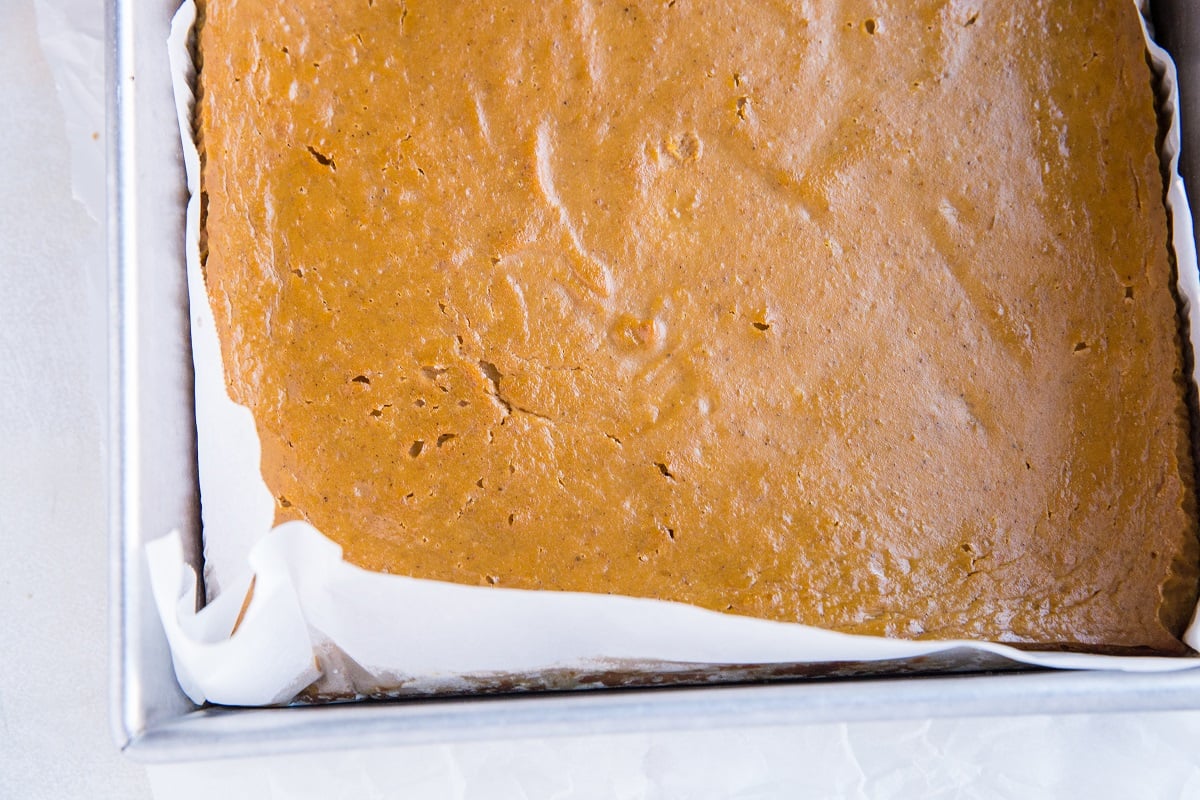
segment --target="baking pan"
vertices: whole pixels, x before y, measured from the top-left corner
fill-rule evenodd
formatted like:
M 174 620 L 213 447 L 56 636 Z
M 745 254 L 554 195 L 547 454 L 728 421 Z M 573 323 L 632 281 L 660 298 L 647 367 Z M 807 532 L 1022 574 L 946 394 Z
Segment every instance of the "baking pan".
M 690 729 L 919 717 L 1200 708 L 1200 670 L 1161 674 L 1026 671 L 1017 673 L 793 682 L 710 687 L 527 694 L 466 698 L 437 698 L 268 709 L 196 708 L 175 682 L 169 650 L 153 605 L 143 551 L 146 541 L 179 528 L 198 564 L 200 548 L 195 425 L 183 246 L 186 189 L 165 45 L 176 0 L 107 0 L 109 93 L 108 108 L 109 155 L 110 508 L 111 713 L 114 737 L 121 748 L 142 761 L 164 761 L 272 754 L 302 750 L 604 732 Z M 1190 0 L 1156 0 L 1153 13 L 1159 41 L 1173 54 L 1179 69 L 1184 144 L 1180 171 L 1198 195 L 1200 174 L 1200 9 Z

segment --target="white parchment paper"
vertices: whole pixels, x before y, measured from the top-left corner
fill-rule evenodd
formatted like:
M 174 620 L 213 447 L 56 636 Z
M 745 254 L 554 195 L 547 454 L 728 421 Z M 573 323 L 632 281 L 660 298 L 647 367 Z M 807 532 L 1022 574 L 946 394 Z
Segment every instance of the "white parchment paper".
M 415 692 L 466 690 L 503 677 L 605 671 L 653 673 L 686 665 L 792 664 L 822 662 L 874 662 L 965 650 L 1046 668 L 1166 671 L 1200 667 L 1200 658 L 1153 658 L 1029 652 L 989 643 L 909 641 L 847 635 L 804 626 L 726 615 L 676 603 L 600 595 L 463 586 L 367 572 L 341 561 L 341 549 L 308 524 L 294 521 L 271 530 L 275 506 L 259 470 L 260 447 L 250 411 L 234 404 L 226 393 L 215 326 L 199 268 L 198 158 L 191 133 L 193 69 L 187 45 L 196 10 L 187 0 L 174 19 L 169 45 L 189 186 L 187 260 L 191 305 L 208 606 L 195 613 L 197 576 L 185 563 L 178 533 L 153 542 L 147 549 L 155 597 L 171 647 L 180 684 L 194 701 L 241 705 L 283 704 L 314 682 L 328 693 Z M 1172 175 L 1168 192 L 1182 296 L 1193 320 L 1200 308 L 1200 287 L 1188 203 L 1177 170 L 1180 135 L 1174 112 L 1162 153 Z M 1171 93 L 1166 106 L 1172 113 L 1178 102 L 1174 68 L 1165 52 L 1150 43 L 1151 58 Z M 1195 648 L 1200 642 L 1195 620 L 1184 639 Z M 1200 346 L 1200 331 L 1193 321 L 1190 334 L 1194 349 Z M 253 593 L 242 612 L 253 575 Z
M 92 12 L 96 4 L 85 0 L 34 0 L 39 40 L 63 107 L 67 140 L 71 155 L 71 185 L 73 197 L 82 204 L 92 218 L 102 223 L 105 219 L 105 145 L 104 139 L 105 101 L 103 75 L 104 57 L 104 15 Z

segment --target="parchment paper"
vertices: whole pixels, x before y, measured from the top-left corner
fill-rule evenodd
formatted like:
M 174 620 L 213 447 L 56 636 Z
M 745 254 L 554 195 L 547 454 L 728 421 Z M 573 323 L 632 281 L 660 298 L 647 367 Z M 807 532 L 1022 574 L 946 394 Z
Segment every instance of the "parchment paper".
M 155 597 L 171 646 L 179 682 L 193 701 L 240 705 L 285 704 L 307 686 L 323 695 L 429 692 L 532 686 L 608 684 L 640 673 L 643 678 L 683 671 L 723 679 L 711 665 L 782 665 L 834 662 L 886 662 L 935 654 L 966 665 L 1003 659 L 1047 668 L 1167 671 L 1199 667 L 1200 658 L 1122 657 L 1021 651 L 1001 645 L 962 641 L 918 642 L 841 634 L 804 626 L 725 615 L 675 603 L 612 596 L 465 586 L 372 573 L 342 562 L 340 548 L 304 522 L 291 522 L 272 530 L 273 500 L 259 473 L 260 446 L 249 410 L 233 404 L 226 393 L 215 326 L 199 270 L 198 159 L 191 133 L 192 67 L 187 45 L 196 10 L 187 0 L 174 19 L 169 45 L 191 199 L 188 206 L 187 259 L 191 307 L 208 605 L 196 613 L 197 578 L 185 561 L 178 532 L 147 546 Z M 1200 283 L 1186 195 L 1177 171 L 1179 136 L 1175 69 L 1166 53 L 1150 42 L 1151 60 L 1163 79 L 1171 121 L 1162 150 L 1171 175 L 1168 193 L 1180 279 L 1179 289 L 1188 310 L 1200 308 Z M 1197 649 L 1200 631 L 1194 618 L 1184 640 Z M 1193 321 L 1189 334 L 1194 348 L 1200 346 L 1200 331 Z M 238 622 L 253 575 L 253 595 Z

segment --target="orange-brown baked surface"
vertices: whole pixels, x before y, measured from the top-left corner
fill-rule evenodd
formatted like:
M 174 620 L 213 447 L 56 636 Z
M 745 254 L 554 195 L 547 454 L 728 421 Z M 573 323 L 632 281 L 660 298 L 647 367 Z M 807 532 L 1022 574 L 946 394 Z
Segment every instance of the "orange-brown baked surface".
M 206 275 L 232 398 L 252 409 L 263 445 L 262 470 L 283 519 L 304 518 L 342 545 L 349 560 L 375 570 L 471 584 L 631 594 L 849 632 L 904 637 L 963 637 L 1048 646 L 1175 652 L 1196 598 L 1198 553 L 1187 418 L 1150 69 L 1132 0 L 1037 2 L 626 2 L 460 3 L 386 0 L 206 1 L 199 36 Z

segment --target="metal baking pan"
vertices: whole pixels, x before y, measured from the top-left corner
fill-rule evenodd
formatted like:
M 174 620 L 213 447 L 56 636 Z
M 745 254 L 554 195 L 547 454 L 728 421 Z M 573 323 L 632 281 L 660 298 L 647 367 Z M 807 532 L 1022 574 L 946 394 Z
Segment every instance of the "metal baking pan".
M 197 708 L 180 692 L 151 596 L 143 549 L 147 540 L 180 528 L 199 562 L 199 506 L 186 283 L 182 249 L 186 190 L 165 45 L 176 0 L 108 0 L 109 139 L 110 435 L 110 561 L 111 705 L 113 734 L 120 747 L 140 761 L 161 761 L 272 754 L 291 751 L 534 736 L 920 717 L 1200 708 L 1200 670 L 1163 674 L 1027 671 L 1018 673 L 796 682 L 727 686 L 427 699 L 268 709 Z M 1191 0 L 1155 0 L 1153 14 L 1159 41 L 1172 53 L 1179 68 L 1184 142 L 1181 170 L 1195 197 L 1200 196 L 1200 7 Z

